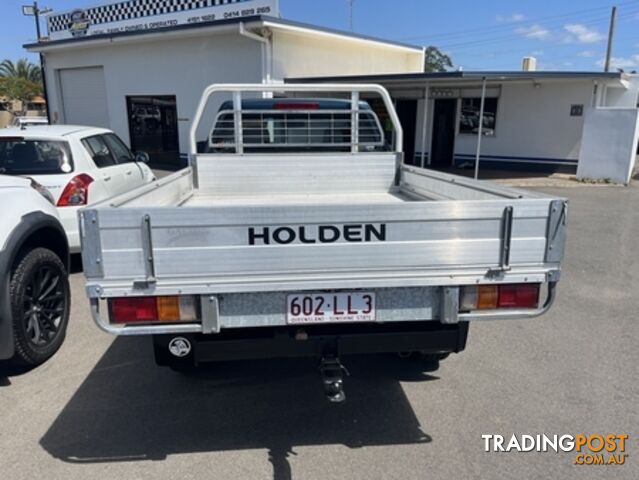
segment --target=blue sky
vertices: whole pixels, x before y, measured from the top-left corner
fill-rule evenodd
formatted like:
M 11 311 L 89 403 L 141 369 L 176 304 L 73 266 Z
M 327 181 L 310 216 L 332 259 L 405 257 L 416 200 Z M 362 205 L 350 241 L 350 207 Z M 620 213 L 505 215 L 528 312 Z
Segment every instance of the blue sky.
M 509 0 L 450 0 L 444 3 L 425 0 L 354 0 L 354 20 L 355 32 L 420 45 L 436 45 L 451 55 L 456 66 L 461 66 L 466 70 L 519 70 L 522 56 L 532 55 L 537 57 L 539 68 L 547 70 L 600 70 L 605 52 L 610 9 L 614 3 L 619 7 L 613 65 L 629 70 L 639 70 L 639 0 L 560 0 L 513 1 Z M 349 30 L 349 0 L 280 0 L 283 17 L 294 20 L 340 29 Z M 22 16 L 20 7 L 29 0 L 0 0 L 0 59 L 28 56 L 20 46 L 35 37 L 33 18 Z M 59 11 L 102 3 L 98 0 L 42 0 L 41 5 Z

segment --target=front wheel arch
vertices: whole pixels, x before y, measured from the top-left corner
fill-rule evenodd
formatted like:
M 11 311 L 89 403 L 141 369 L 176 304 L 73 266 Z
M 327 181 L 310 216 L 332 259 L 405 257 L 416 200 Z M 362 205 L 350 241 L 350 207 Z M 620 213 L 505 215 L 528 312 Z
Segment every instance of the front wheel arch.
M 15 252 L 11 264 L 11 271 L 14 271 L 17 266 L 24 256 L 36 248 L 44 248 L 49 250 L 56 254 L 63 264 L 67 272 L 69 272 L 70 264 L 70 254 L 66 234 L 61 229 L 51 225 L 45 225 L 32 231 L 24 238 Z

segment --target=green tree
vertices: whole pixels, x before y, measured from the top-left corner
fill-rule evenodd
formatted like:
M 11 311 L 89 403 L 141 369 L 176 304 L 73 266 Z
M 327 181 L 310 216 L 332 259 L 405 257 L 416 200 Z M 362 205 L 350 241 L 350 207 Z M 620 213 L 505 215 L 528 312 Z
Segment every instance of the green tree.
M 0 63 L 0 77 L 15 77 L 25 79 L 35 83 L 41 83 L 41 70 L 39 66 L 30 62 L 25 58 L 23 58 L 14 63 L 13 61 L 6 59 Z
M 425 51 L 425 63 L 424 72 L 444 72 L 453 67 L 452 58 L 451 60 L 450 56 L 442 52 L 437 47 L 433 46 L 428 46 Z
M 21 115 L 25 115 L 27 110 L 27 103 L 35 96 L 41 94 L 42 90 L 40 83 L 32 81 L 28 79 L 19 77 L 5 76 L 7 77 L 0 77 L 0 98 L 2 98 L 12 106 L 15 101 L 20 102 L 20 109 L 13 112 Z

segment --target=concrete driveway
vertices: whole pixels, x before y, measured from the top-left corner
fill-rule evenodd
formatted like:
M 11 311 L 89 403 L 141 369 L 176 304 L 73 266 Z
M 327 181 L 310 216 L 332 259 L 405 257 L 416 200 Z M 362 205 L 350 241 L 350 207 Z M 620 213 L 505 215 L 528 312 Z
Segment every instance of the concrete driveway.
M 467 350 L 444 361 L 439 371 L 427 374 L 408 362 L 389 356 L 344 359 L 352 374 L 347 380 L 348 403 L 333 406 L 324 400 L 314 361 L 259 361 L 217 364 L 192 377 L 154 367 L 150 339 L 112 338 L 100 332 L 90 321 L 81 273 L 72 275 L 73 311 L 67 340 L 58 355 L 44 366 L 23 375 L 0 377 L 0 473 L 6 480 L 31 479 L 323 479 L 606 478 L 639 478 L 638 442 L 639 426 L 639 267 L 639 187 L 549 190 L 570 198 L 568 255 L 556 305 L 546 317 L 529 321 L 476 323 L 471 326 Z M 510 434 L 629 433 L 626 464 L 619 466 L 575 466 L 575 453 L 485 453 L 481 434 Z

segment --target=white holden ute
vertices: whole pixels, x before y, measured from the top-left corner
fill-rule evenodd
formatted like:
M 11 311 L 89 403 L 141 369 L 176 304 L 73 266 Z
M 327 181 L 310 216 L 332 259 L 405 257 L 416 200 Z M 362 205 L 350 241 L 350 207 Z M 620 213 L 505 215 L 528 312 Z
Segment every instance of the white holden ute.
M 58 217 L 52 196 L 40 185 L 32 179 L 0 175 L 0 360 L 31 367 L 42 363 L 54 355 L 63 343 L 70 312 L 70 292 L 68 279 L 69 259 L 69 249 L 66 236 Z
M 215 84 L 205 89 L 193 119 L 189 136 L 190 166 L 130 193 L 82 209 L 84 271 L 92 316 L 100 329 L 115 335 L 151 335 L 157 364 L 182 371 L 210 362 L 242 359 L 314 357 L 319 361 L 322 384 L 329 402 L 344 402 L 344 369 L 338 355 L 394 353 L 421 361 L 432 372 L 447 355 L 464 350 L 471 321 L 532 319 L 549 311 L 560 275 L 566 233 L 567 201 L 541 193 L 524 191 L 404 164 L 403 129 L 388 90 L 376 84 Z M 198 134 L 209 131 L 207 142 Z
M 134 155 L 122 140 L 110 130 L 92 127 L 67 125 L 44 125 L 25 128 L 8 128 L 0 131 L 0 174 L 29 177 L 45 187 L 52 195 L 69 242 L 71 253 L 80 252 L 80 242 L 77 209 L 127 192 L 154 180 L 155 176 L 147 164 L 149 156 L 142 152 Z

